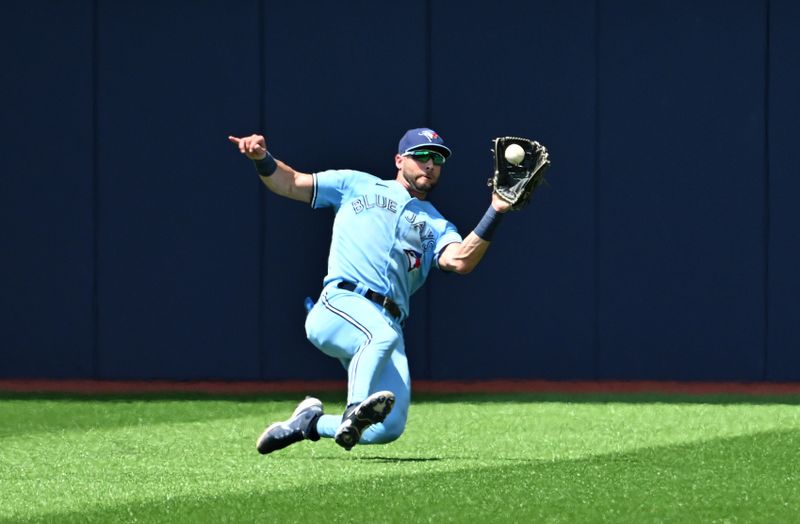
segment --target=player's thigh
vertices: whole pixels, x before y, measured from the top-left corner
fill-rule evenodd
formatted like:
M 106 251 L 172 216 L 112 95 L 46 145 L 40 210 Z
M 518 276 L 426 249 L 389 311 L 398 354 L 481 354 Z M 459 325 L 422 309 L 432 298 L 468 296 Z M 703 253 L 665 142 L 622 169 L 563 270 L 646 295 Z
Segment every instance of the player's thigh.
M 307 337 L 315 346 L 328 355 L 341 359 L 351 359 L 358 350 L 372 340 L 376 332 L 385 329 L 386 321 L 373 303 L 361 296 L 344 290 L 326 289 L 319 300 L 308 314 L 305 325 Z

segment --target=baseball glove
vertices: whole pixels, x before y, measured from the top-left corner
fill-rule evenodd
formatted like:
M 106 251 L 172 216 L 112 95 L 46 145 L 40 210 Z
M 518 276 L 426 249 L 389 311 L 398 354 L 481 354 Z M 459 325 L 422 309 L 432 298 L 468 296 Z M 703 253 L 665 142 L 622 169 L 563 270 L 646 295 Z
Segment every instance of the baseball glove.
M 525 138 L 513 137 L 498 137 L 493 140 L 494 174 L 488 184 L 503 199 L 510 203 L 512 210 L 520 210 L 529 202 L 533 193 L 544 181 L 544 176 L 550 165 L 549 155 L 547 149 L 539 143 Z

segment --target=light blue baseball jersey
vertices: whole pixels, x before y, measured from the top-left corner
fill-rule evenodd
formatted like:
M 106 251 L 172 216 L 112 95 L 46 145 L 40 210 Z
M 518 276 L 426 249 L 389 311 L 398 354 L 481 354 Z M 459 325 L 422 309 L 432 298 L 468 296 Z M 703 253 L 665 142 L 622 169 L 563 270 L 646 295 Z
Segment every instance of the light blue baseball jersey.
M 409 296 L 423 285 L 432 265 L 438 264 L 438 256 L 447 244 L 463 241 L 455 226 L 444 218 L 429 202 L 415 198 L 396 180 L 384 180 L 364 172 L 349 170 L 330 170 L 313 174 L 314 184 L 311 204 L 313 208 L 333 207 L 336 213 L 333 230 L 325 285 L 340 279 L 363 284 L 375 291 L 391 298 L 396 302 L 406 319 L 409 312 Z

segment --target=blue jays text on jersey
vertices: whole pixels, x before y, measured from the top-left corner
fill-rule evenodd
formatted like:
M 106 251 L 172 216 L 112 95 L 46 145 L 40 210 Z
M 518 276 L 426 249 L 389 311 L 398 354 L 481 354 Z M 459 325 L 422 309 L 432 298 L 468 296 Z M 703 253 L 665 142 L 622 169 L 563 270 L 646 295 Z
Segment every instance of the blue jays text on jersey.
M 397 180 L 383 180 L 367 173 L 350 170 L 331 170 L 314 174 L 314 184 L 311 204 L 313 208 L 332 207 L 336 211 L 325 284 L 339 280 L 346 280 L 362 284 L 377 292 L 392 298 L 403 312 L 403 319 L 408 316 L 409 298 L 425 281 L 431 267 L 438 263 L 438 256 L 447 244 L 463 241 L 456 227 L 442 216 L 430 202 L 413 198 Z

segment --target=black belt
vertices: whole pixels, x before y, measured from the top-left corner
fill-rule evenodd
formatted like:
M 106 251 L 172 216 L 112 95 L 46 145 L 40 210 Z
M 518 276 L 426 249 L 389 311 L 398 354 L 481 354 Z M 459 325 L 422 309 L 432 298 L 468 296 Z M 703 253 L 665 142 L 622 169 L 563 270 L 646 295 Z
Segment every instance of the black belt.
M 395 302 L 389 298 L 376 292 L 368 289 L 363 296 L 380 305 L 394 317 L 398 320 L 401 318 L 402 314 L 399 308 Z M 357 285 L 351 282 L 346 281 L 342 281 L 337 284 L 338 289 L 344 289 L 350 291 L 356 291 Z

